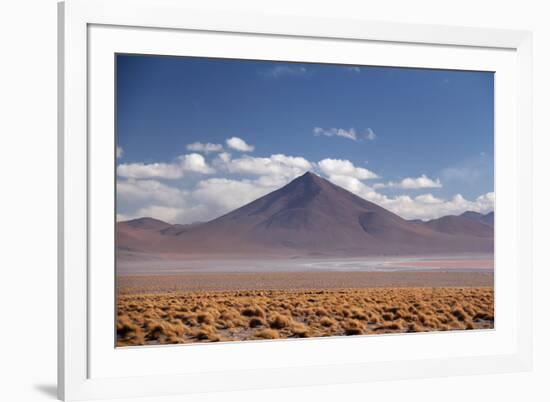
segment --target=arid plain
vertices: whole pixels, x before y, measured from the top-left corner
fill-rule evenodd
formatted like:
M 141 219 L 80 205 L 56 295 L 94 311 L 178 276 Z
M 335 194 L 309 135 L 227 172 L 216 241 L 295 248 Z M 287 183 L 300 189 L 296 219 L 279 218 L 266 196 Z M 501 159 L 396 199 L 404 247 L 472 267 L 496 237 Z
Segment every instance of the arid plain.
M 494 328 L 494 315 L 493 272 L 487 266 L 491 261 L 478 259 L 442 260 L 410 261 L 407 267 L 389 271 L 371 271 L 339 272 L 321 270 L 305 272 L 192 272 L 156 275 L 120 275 L 117 281 L 117 346 L 145 345 L 334 336 Z M 484 268 L 462 268 L 473 263 Z M 424 265 L 430 265 L 432 269 L 422 270 Z M 438 263 L 445 268 L 432 268 Z M 400 266 L 397 261 L 390 266 Z
M 127 346 L 316 337 L 455 330 L 487 329 L 494 327 L 493 256 L 493 213 L 485 215 L 473 212 L 426 221 L 409 221 L 353 194 L 312 173 L 306 173 L 279 189 L 212 221 L 190 225 L 171 224 L 150 218 L 143 218 L 117 223 L 117 346 Z

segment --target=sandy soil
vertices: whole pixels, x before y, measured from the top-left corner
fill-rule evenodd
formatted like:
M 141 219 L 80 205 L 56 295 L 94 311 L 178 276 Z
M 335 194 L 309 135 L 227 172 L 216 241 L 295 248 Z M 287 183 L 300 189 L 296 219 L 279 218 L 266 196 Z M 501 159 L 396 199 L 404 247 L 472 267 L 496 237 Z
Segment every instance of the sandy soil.
M 239 291 L 227 292 L 192 292 L 119 295 L 117 302 L 117 346 L 147 345 L 267 339 L 357 335 L 494 328 L 494 293 L 492 287 L 442 288 L 407 288 L 387 288 L 320 290 Z
M 223 273 L 192 273 L 162 276 L 158 275 L 152 276 L 117 276 L 117 289 L 119 295 L 149 293 L 208 291 L 267 290 L 328 289 L 352 288 L 395 287 L 492 287 L 494 278 L 493 272 L 429 272 L 348 272 L 344 273 L 330 272 L 305 272 Z

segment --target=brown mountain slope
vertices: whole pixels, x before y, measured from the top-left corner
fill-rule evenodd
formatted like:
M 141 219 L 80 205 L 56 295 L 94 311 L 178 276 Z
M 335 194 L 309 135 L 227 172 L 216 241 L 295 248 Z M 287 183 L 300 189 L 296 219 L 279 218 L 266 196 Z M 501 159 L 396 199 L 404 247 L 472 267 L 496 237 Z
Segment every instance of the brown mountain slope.
M 426 222 L 423 225 L 432 229 L 438 232 L 455 235 L 465 235 L 477 237 L 488 237 L 492 238 L 494 231 L 493 227 L 486 224 L 479 220 L 475 220 L 462 215 L 458 216 L 446 216 Z
M 447 233 L 435 230 L 429 226 L 411 223 L 375 204 L 365 200 L 345 190 L 314 174 L 308 172 L 283 187 L 225 215 L 211 221 L 180 230 L 166 229 L 151 231 L 140 228 L 136 229 L 133 237 L 123 229 L 118 237 L 119 249 L 150 253 L 164 253 L 184 255 L 290 255 L 386 255 L 464 252 L 492 252 L 493 242 L 491 237 L 480 237 L 460 232 Z
M 119 227 L 124 227 L 129 229 L 129 230 L 133 229 L 137 229 L 155 231 L 161 231 L 168 228 L 175 226 L 166 222 L 156 219 L 148 217 L 141 218 L 135 219 L 129 221 L 121 222 L 119 223 Z
M 468 218 L 468 219 L 483 223 L 490 226 L 494 226 L 494 212 L 490 212 L 486 214 L 482 214 L 477 212 L 471 211 L 466 211 L 459 216 L 461 217 Z

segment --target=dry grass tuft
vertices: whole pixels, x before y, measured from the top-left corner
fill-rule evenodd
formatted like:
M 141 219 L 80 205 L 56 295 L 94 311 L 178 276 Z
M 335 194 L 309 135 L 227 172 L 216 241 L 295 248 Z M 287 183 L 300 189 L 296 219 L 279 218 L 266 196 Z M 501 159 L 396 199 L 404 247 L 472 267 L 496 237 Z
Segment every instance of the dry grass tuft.
M 290 326 L 292 322 L 292 318 L 288 316 L 279 314 L 277 314 L 273 316 L 273 317 L 270 321 L 270 327 L 276 329 L 280 329 L 285 328 Z
M 481 288 L 389 288 L 271 291 L 196 292 L 182 293 L 131 294 L 119 295 L 117 301 L 117 320 L 116 325 L 118 346 L 208 342 L 301 337 L 315 337 L 475 329 L 494 328 L 493 287 Z
M 328 317 L 324 316 L 319 320 L 319 323 L 324 327 L 331 327 L 335 325 L 337 323 L 332 319 Z
M 252 306 L 254 307 L 248 307 L 244 308 L 241 312 L 242 315 L 248 317 L 265 317 L 265 315 L 264 311 L 260 308 L 256 306 Z
M 309 336 L 309 330 L 307 326 L 301 323 L 294 323 L 291 328 L 292 335 L 303 338 Z
M 252 328 L 263 326 L 267 325 L 266 324 L 265 320 L 262 319 L 262 318 L 256 317 L 252 317 L 249 322 L 249 326 Z
M 270 329 L 263 329 L 258 331 L 253 334 L 252 339 L 277 339 L 279 338 L 279 334 L 277 331 Z
M 364 333 L 364 327 L 362 323 L 357 320 L 353 319 L 352 319 L 344 323 L 344 330 L 346 335 L 360 335 Z

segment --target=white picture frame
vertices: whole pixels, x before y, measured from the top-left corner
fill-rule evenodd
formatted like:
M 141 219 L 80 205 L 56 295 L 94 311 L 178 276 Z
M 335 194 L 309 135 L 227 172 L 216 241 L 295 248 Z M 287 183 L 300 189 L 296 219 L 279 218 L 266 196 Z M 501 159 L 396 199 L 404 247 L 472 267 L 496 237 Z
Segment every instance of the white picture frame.
M 358 20 L 326 20 L 304 17 L 272 15 L 249 15 L 188 9 L 178 0 L 69 0 L 59 5 L 59 336 L 58 390 L 60 399 L 71 400 L 103 398 L 156 396 L 183 393 L 357 382 L 361 381 L 530 370 L 531 364 L 531 246 L 532 242 L 531 99 L 531 36 L 530 32 L 473 28 L 418 25 Z M 363 62 L 341 49 L 366 45 L 372 52 L 368 63 L 423 67 L 492 70 L 501 78 L 495 87 L 496 167 L 497 209 L 506 212 L 496 223 L 497 244 L 496 249 L 496 329 L 490 332 L 371 337 L 352 339 L 252 343 L 236 345 L 202 345 L 197 348 L 166 347 L 133 349 L 120 354 L 107 342 L 114 330 L 107 327 L 113 323 L 105 309 L 113 305 L 108 297 L 102 305 L 96 293 L 113 294 L 112 271 L 92 269 L 97 260 L 113 260 L 108 250 L 89 248 L 103 237 L 109 245 L 108 224 L 102 225 L 101 212 L 113 215 L 101 205 L 101 198 L 108 200 L 114 181 L 106 182 L 107 191 L 97 190 L 97 177 L 112 174 L 112 165 L 100 168 L 98 162 L 114 154 L 112 137 L 106 134 L 112 129 L 112 78 L 108 56 L 121 51 L 168 54 L 181 53 L 182 43 L 194 43 L 183 54 L 219 56 L 222 51 L 202 40 L 201 35 L 229 41 L 222 55 L 257 59 L 292 57 L 290 48 L 305 49 L 304 40 L 312 45 L 302 61 Z M 203 366 L 193 370 L 174 365 L 169 356 L 186 354 L 189 361 L 203 361 Z M 392 343 L 400 350 L 414 350 L 414 354 L 384 357 L 374 355 Z M 149 371 L 136 370 L 138 361 L 163 362 L 162 368 L 148 363 Z M 241 362 L 232 369 L 214 356 L 226 356 L 226 363 L 238 357 Z M 454 354 L 442 357 L 448 341 L 458 345 Z M 322 350 L 337 350 L 333 357 L 322 357 Z M 360 353 L 353 353 L 357 348 L 370 353 L 368 359 Z

